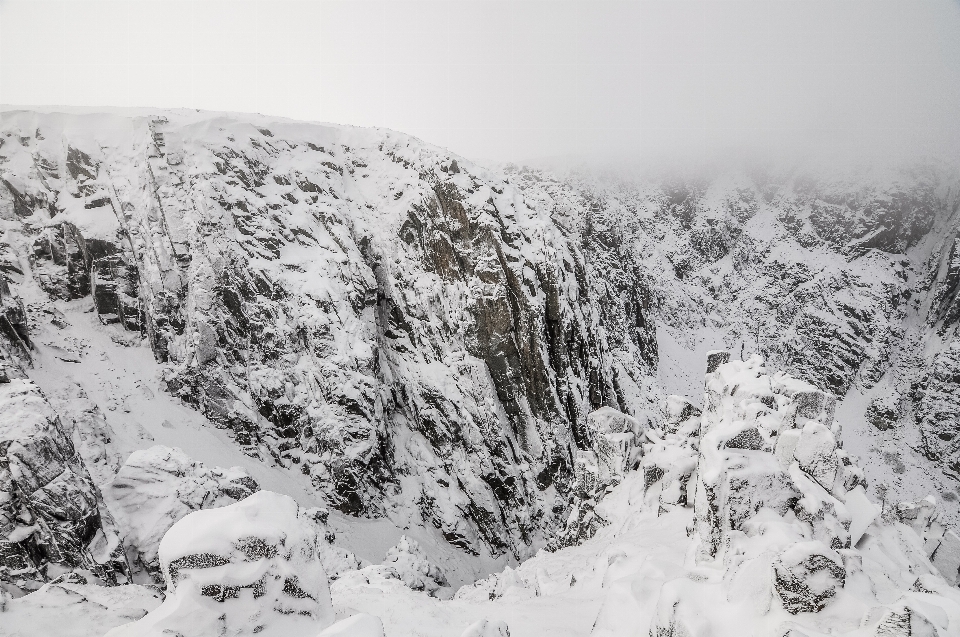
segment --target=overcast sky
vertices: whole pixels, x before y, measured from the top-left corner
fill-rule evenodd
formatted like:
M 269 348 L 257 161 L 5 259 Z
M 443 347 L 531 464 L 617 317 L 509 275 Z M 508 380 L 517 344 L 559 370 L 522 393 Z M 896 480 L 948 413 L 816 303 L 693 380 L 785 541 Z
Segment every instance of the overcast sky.
M 300 119 L 383 126 L 404 131 L 472 157 L 517 161 L 551 155 L 653 153 L 668 148 L 697 153 L 726 148 L 768 148 L 845 143 L 868 152 L 924 148 L 933 143 L 960 142 L 960 6 L 956 0 L 911 0 L 904 2 L 832 0 L 566 2 L 562 1 L 310 2 L 126 1 L 118 2 L 0 0 L 0 104 L 181 107 L 265 113 Z

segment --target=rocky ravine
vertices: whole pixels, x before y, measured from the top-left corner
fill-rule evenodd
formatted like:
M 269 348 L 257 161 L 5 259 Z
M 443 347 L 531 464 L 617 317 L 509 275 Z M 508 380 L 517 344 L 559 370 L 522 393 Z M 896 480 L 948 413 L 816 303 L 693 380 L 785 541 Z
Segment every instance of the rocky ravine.
M 452 544 L 468 551 L 523 556 L 540 544 L 564 511 L 575 449 L 586 445 L 585 414 L 606 404 L 643 419 L 652 410 L 657 353 L 647 290 L 633 270 L 637 264 L 563 229 L 504 178 L 411 138 L 393 132 L 181 113 L 136 117 L 6 112 L 0 134 L 3 299 L 6 366 L 28 368 L 32 325 L 52 310 L 49 300 L 91 296 L 99 320 L 145 336 L 164 370 L 166 388 L 232 434 L 249 455 L 273 460 L 310 478 L 338 509 L 355 514 L 381 514 L 393 507 L 414 508 Z
M 956 471 L 959 384 L 957 346 L 957 177 L 943 167 L 825 177 L 798 170 L 706 178 L 646 180 L 509 168 L 497 173 L 398 133 L 206 113 L 171 112 L 124 116 L 5 112 L 0 129 L 0 295 L 4 364 L 10 376 L 29 375 L 31 339 L 40 323 L 61 321 L 55 300 L 88 299 L 100 321 L 144 338 L 163 367 L 165 388 L 227 431 L 245 452 L 308 477 L 337 509 L 361 516 L 410 511 L 465 552 L 528 556 L 562 530 L 561 546 L 593 533 L 589 495 L 574 483 L 574 465 L 596 442 L 587 414 L 604 405 L 629 415 L 636 431 L 661 418 L 660 389 L 699 398 L 701 358 L 682 376 L 666 374 L 665 355 L 718 344 L 745 358 L 758 350 L 775 366 L 839 395 L 862 397 L 878 463 L 863 462 L 871 489 L 896 471 L 935 473 L 950 508 L 948 473 Z M 89 469 L 96 484 L 105 484 L 120 465 L 105 454 L 95 406 L 81 414 L 62 414 L 86 440 L 77 450 L 100 461 Z M 79 344 L 57 354 L 63 360 L 84 355 Z
M 934 162 L 897 169 L 769 168 L 729 172 L 712 177 L 646 179 L 581 172 L 558 176 L 525 168 L 508 168 L 508 174 L 526 196 L 549 208 L 560 226 L 631 256 L 638 276 L 651 294 L 651 313 L 659 325 L 661 389 L 700 399 L 701 381 L 694 373 L 707 349 L 725 348 L 741 358 L 758 352 L 776 366 L 841 397 L 847 443 L 860 455 L 870 454 L 875 462 L 863 462 L 873 487 L 890 491 L 890 499 L 922 497 L 924 490 L 940 490 L 954 522 L 960 521 L 956 480 L 958 476 L 960 381 L 957 296 L 960 271 L 956 245 L 960 224 L 960 175 L 954 165 Z

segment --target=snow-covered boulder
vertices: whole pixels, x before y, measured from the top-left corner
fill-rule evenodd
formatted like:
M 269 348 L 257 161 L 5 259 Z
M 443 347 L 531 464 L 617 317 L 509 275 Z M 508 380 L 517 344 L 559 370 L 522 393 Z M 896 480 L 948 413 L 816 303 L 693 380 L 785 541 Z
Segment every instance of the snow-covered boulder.
M 682 437 L 689 437 L 699 434 L 701 410 L 692 403 L 685 397 L 677 395 L 668 395 L 664 401 L 663 434 L 676 434 Z
M 106 583 L 126 582 L 129 571 L 112 517 L 104 504 L 100 493 L 53 409 L 35 384 L 27 379 L 13 378 L 0 384 L 0 581 L 22 590 L 32 590 L 63 573 L 79 570 Z
M 127 459 L 115 477 L 104 489 L 104 495 L 124 532 L 124 540 L 131 563 L 143 569 L 157 581 L 161 581 L 158 549 L 165 534 L 175 523 L 193 511 L 220 507 L 235 503 L 259 490 L 259 485 L 240 467 L 229 468 L 209 467 L 193 460 L 180 449 L 158 445 L 148 449 L 135 451 Z
M 841 556 L 818 541 L 808 541 L 794 544 L 782 552 L 773 565 L 775 587 L 785 609 L 792 614 L 803 612 L 819 612 L 845 583 L 845 568 Z
M 575 481 L 575 492 L 582 494 L 589 494 L 597 489 L 622 481 L 624 474 L 636 467 L 641 450 L 638 444 L 640 436 L 646 428 L 637 420 L 610 407 L 602 407 L 588 414 L 586 428 L 590 449 L 577 451 L 574 467 Z
M 672 395 L 666 398 L 664 410 L 664 422 L 662 431 L 649 428 L 645 433 L 645 441 L 642 445 L 643 456 L 639 468 L 644 477 L 644 488 L 648 501 L 654 497 L 660 510 L 679 505 L 685 506 L 693 503 L 693 492 L 687 489 L 697 465 L 701 416 L 701 411 L 683 397 Z
M 109 637 L 150 637 L 173 634 L 189 637 L 203 637 L 219 634 L 293 637 L 299 635 L 312 637 L 332 623 L 334 617 L 326 575 L 316 555 L 317 527 L 289 497 L 262 490 L 237 503 L 220 508 L 195 511 L 176 523 L 165 535 L 159 548 L 159 557 L 168 596 L 161 606 L 137 622 L 110 631 Z
M 400 539 L 397 545 L 388 550 L 385 558 L 381 564 L 369 564 L 361 568 L 349 569 L 340 572 L 337 580 L 333 585 L 335 591 L 368 586 L 388 588 L 399 586 L 404 586 L 412 590 L 425 592 L 429 595 L 446 599 L 453 596 L 453 591 L 441 569 L 429 561 L 419 544 L 414 540 L 404 535 Z
M 391 567 L 395 570 L 404 584 L 413 590 L 423 591 L 434 596 L 440 588 L 449 586 L 446 578 L 441 569 L 428 561 L 420 545 L 415 540 L 403 535 L 397 545 L 388 550 L 383 565 Z

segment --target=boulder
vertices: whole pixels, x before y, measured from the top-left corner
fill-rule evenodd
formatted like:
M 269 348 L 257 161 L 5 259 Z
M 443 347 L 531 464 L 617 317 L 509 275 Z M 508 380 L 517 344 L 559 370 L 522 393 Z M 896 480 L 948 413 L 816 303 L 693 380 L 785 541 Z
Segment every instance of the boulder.
M 824 425 L 818 422 L 809 422 L 804 425 L 794 451 L 794 455 L 801 469 L 813 477 L 826 490 L 832 490 L 838 469 L 840 464 L 835 452 L 838 445 L 831 431 Z
M 794 544 L 780 554 L 773 565 L 774 577 L 774 587 L 779 595 L 785 610 L 792 614 L 821 611 L 845 584 L 845 569 L 840 555 L 819 541 L 808 541 Z
M 449 586 L 446 578 L 441 569 L 428 561 L 420 545 L 415 540 L 403 535 L 397 545 L 388 550 L 383 565 L 393 567 L 405 585 L 413 590 L 426 592 L 431 595 L 436 595 L 439 589 Z
M 931 561 L 946 581 L 953 585 L 960 583 L 960 537 L 954 530 L 947 530 L 944 534 L 937 547 L 934 551 L 931 557 Z
M 159 549 L 159 557 L 167 595 L 163 604 L 138 621 L 119 627 L 108 633 L 109 637 L 159 637 L 175 633 L 184 637 L 204 637 L 221 634 L 273 637 L 313 637 L 333 622 L 334 617 L 326 575 L 316 553 L 317 536 L 315 523 L 289 497 L 266 491 L 259 491 L 239 502 L 221 508 L 196 511 L 181 519 L 164 536 Z
M 259 485 L 240 467 L 225 469 L 218 467 L 208 467 L 191 459 L 180 449 L 158 445 L 147 449 L 133 452 L 120 469 L 116 476 L 104 489 L 104 496 L 114 512 L 124 532 L 124 541 L 131 564 L 136 568 L 143 570 L 159 583 L 161 579 L 158 550 L 165 533 L 177 522 L 193 511 L 220 507 L 235 503 L 259 490 Z

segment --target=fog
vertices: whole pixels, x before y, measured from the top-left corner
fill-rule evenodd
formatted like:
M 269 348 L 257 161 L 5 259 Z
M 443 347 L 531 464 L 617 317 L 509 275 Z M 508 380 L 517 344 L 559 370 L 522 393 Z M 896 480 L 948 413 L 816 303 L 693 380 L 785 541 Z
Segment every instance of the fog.
M 180 107 L 262 113 L 300 119 L 386 127 L 407 132 L 470 157 L 514 162 L 554 156 L 711 159 L 742 151 L 769 153 L 836 152 L 868 157 L 899 157 L 960 147 L 960 4 L 946 0 L 895 2 L 817 1 L 513 2 L 444 0 L 435 2 L 237 2 L 189 1 L 58 2 L 0 0 L 0 103 L 23 105 L 135 106 Z

